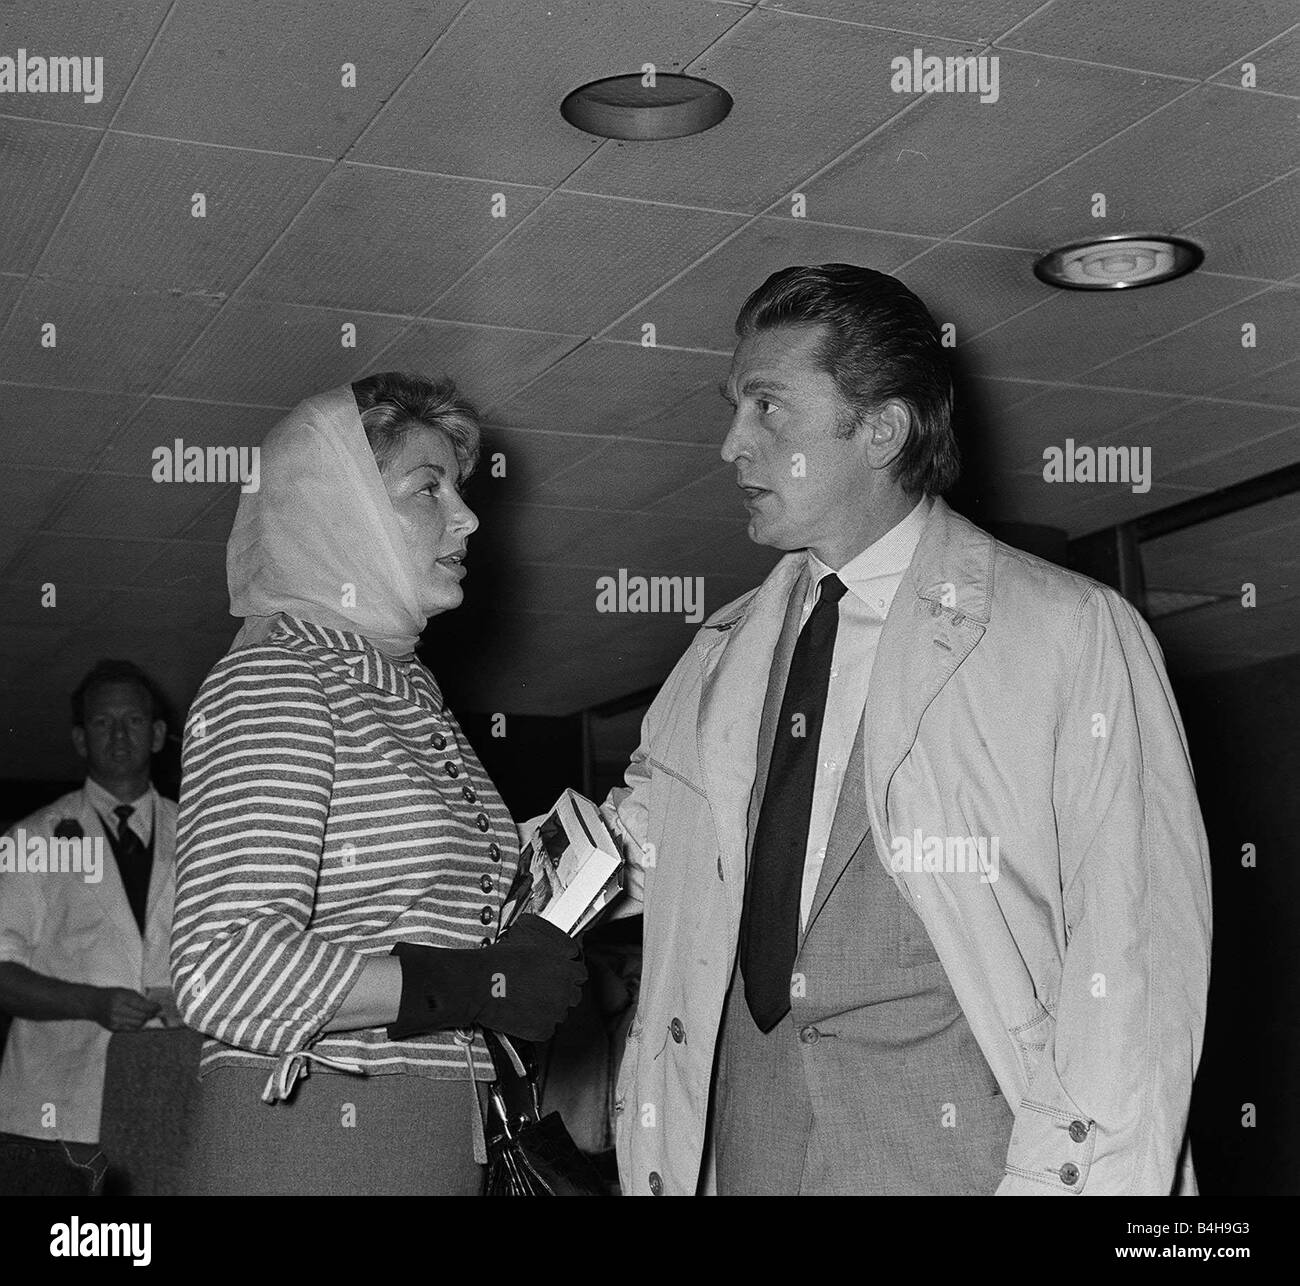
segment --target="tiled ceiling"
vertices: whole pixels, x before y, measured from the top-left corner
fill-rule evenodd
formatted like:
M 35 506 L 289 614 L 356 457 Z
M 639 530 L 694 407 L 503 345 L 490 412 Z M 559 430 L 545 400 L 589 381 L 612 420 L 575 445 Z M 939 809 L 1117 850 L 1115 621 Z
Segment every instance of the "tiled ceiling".
M 619 572 L 703 577 L 710 611 L 758 580 L 774 556 L 748 543 L 729 468 L 718 459 L 732 321 L 740 301 L 769 272 L 794 262 L 856 261 L 900 274 L 956 332 L 970 481 L 959 499 L 979 519 L 1043 523 L 1082 535 L 1295 462 L 1300 421 L 1297 13 L 1291 0 L 1179 0 L 1118 6 L 1098 0 L 651 0 L 303 0 L 277 5 L 170 0 L 44 4 L 0 4 L 0 53 L 103 56 L 103 101 L 62 94 L 0 95 L 0 653 L 4 669 L 0 777 L 67 776 L 66 692 L 99 655 L 126 655 L 148 666 L 181 708 L 233 634 L 224 589 L 224 540 L 237 502 L 233 487 L 151 482 L 151 451 L 167 443 L 251 445 L 301 397 L 381 368 L 453 374 L 486 411 L 488 457 L 470 497 L 482 516 L 465 608 L 430 625 L 424 653 L 463 709 L 565 714 L 660 682 L 694 628 L 679 617 L 596 613 L 595 579 Z M 1190 670 L 1236 665 L 1295 650 L 1298 542 L 1293 496 L 1148 546 L 1154 587 L 1221 597 L 1157 622 L 1173 661 Z M 697 138 L 639 144 L 597 140 L 564 124 L 557 103 L 576 84 L 646 65 L 715 78 L 736 100 L 727 121 Z M 1030 273 L 1035 253 L 1073 239 L 1119 233 L 1182 232 L 1206 249 L 1201 272 L 1164 288 L 1104 295 L 1052 292 Z M 892 92 L 889 60 L 917 49 L 999 57 L 999 98 Z M 1046 484 L 1042 449 L 1066 441 L 1151 447 L 1152 487 Z M 1222 597 L 1246 581 L 1259 585 L 1260 606 L 1248 611 Z

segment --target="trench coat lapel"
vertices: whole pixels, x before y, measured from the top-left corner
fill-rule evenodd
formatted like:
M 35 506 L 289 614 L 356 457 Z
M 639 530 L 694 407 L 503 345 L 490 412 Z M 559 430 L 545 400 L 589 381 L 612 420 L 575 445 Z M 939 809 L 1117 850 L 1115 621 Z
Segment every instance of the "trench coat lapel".
M 765 691 L 792 588 L 807 560 L 801 552 L 782 559 L 755 593 L 736 610 L 717 614 L 704 625 L 696 645 L 702 675 L 697 745 L 704 788 L 711 807 L 720 849 L 719 856 L 732 909 L 738 920 L 742 903 L 749 805 L 755 781 L 759 731 L 763 706 L 757 695 Z
M 877 854 L 888 870 L 890 839 L 887 830 L 888 793 L 892 778 L 913 745 L 925 711 L 982 637 L 991 616 L 993 539 L 953 513 L 941 498 L 936 500 L 915 554 L 887 616 L 874 664 L 864 712 L 864 774 L 871 828 L 875 831 Z
M 754 779 L 747 819 L 745 854 L 747 872 L 758 821 L 766 791 L 767 779 L 788 675 L 800 629 L 802 610 L 810 577 L 807 562 L 795 581 L 788 598 L 784 618 L 771 661 L 759 728 Z

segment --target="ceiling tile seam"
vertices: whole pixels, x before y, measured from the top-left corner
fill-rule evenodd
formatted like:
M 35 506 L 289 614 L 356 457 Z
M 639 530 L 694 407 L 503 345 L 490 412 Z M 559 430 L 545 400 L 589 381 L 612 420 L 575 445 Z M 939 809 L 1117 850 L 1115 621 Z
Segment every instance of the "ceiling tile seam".
M 782 197 L 749 217 L 696 259 L 648 294 L 595 335 L 594 339 L 602 339 L 629 318 L 649 305 L 652 301 L 729 244 L 754 224 L 789 199 L 791 193 L 800 190 L 864 146 L 873 138 L 927 99 L 930 95 L 926 94 L 912 100 L 874 126 L 865 134 L 811 174 L 801 180 Z
M 151 397 L 167 385 L 218 322 L 232 302 L 244 302 L 239 294 L 252 276 L 274 251 L 302 217 L 304 212 L 342 162 L 337 161 L 325 166 L 320 182 L 307 193 L 298 209 L 276 236 L 214 311 L 206 324 L 201 327 L 190 344 L 180 352 L 175 360 L 145 392 Z M 117 439 L 108 440 L 101 452 L 99 459 L 113 446 Z
M 591 341 L 585 336 L 568 336 L 576 341 L 566 348 L 534 375 L 507 395 L 496 398 L 484 407 L 481 417 L 485 423 L 489 421 L 492 409 L 519 395 L 552 371 L 570 356 Z M 377 354 L 373 360 L 377 362 L 380 355 L 394 344 L 389 344 Z M 507 424 L 499 427 L 512 427 Z
M 1258 436 L 1236 442 L 1229 446 L 1210 450 L 1200 455 L 1188 458 L 1180 463 L 1177 471 L 1195 468 L 1224 461 L 1230 456 L 1262 445 L 1272 440 L 1295 432 L 1297 424 L 1291 424 L 1281 428 L 1269 431 Z
M 634 339 L 620 339 L 611 337 L 606 339 L 592 338 L 589 342 L 603 346 L 642 349 L 655 351 L 693 354 L 707 356 L 719 356 L 731 358 L 733 349 L 716 349 L 698 346 L 657 343 L 652 346 L 645 345 Z
M 318 165 L 329 167 L 339 163 L 338 158 L 239 144 L 222 143 L 210 140 L 182 137 L 150 132 L 110 127 L 105 132 L 116 138 L 126 138 L 169 143 L 181 147 L 240 153 L 256 156 L 307 162 Z
M 630 204 L 647 207 L 679 210 L 695 213 L 712 214 L 725 217 L 750 219 L 756 216 L 756 212 L 665 200 L 655 198 L 632 196 L 621 193 L 600 192 L 568 187 L 566 177 L 552 190 L 557 193 L 612 203 Z
M 1015 320 L 1041 308 L 1059 296 L 1049 292 L 1045 292 L 1044 297 L 1038 301 L 999 321 L 972 335 L 958 341 L 958 350 L 965 346 L 973 343 Z M 901 271 L 909 265 L 900 265 L 896 271 Z M 916 259 L 908 262 L 915 263 Z M 925 256 L 918 256 L 918 260 Z
M 295 403 L 272 403 L 240 401 L 216 398 L 205 398 L 176 394 L 157 393 L 151 395 L 147 400 L 151 401 L 193 404 L 213 407 L 256 410 L 279 411 L 291 409 Z
M 1164 399 L 1171 402 L 1184 401 L 1230 406 L 1246 409 L 1281 410 L 1300 410 L 1300 404 L 1263 402 L 1257 399 L 1229 398 L 1211 394 L 1192 394 L 1118 385 L 1083 384 L 1075 380 L 1042 380 L 1025 377 L 1003 376 L 997 378 L 1002 382 L 1029 387 L 1041 388 L 1044 393 L 1059 389 L 1090 393 L 1106 392 Z M 1259 373 L 1259 378 L 1263 378 L 1296 360 L 1289 358 Z
M 55 130 L 71 130 L 95 133 L 104 132 L 106 126 L 40 117 L 34 117 L 11 111 L 0 111 L 0 122 L 11 120 L 23 124 L 27 124 Z
M 1057 169 L 1012 195 L 991 209 L 985 211 L 975 219 L 955 230 L 952 236 L 957 237 L 970 228 L 1077 164 L 1130 131 L 1137 128 L 1161 113 L 1169 110 L 1198 89 L 1224 87 L 1211 84 L 1210 78 L 1206 77 L 1188 87 L 1184 92 L 1161 104 L 1145 115 L 1131 122 L 1107 138 L 1100 141 L 1091 148 L 1073 157 Z
M 1104 432 L 1097 432 L 1088 437 L 1076 436 L 1072 440 L 1081 445 L 1094 445 L 1113 444 L 1121 435 L 1131 437 L 1154 422 L 1168 416 L 1175 416 L 1201 404 L 1194 398 L 1187 398 L 1171 406 L 1164 406 L 1150 412 L 1141 414 L 1137 419 L 1125 421 Z M 1192 467 L 1211 462 L 1289 431 L 1284 427 L 1280 429 L 1272 429 L 1225 447 L 1210 450 L 1180 462 L 1178 467 Z M 1012 473 L 1019 473 L 1024 470 L 1016 469 Z
M 1216 217 L 1245 201 L 1250 200 L 1271 188 L 1300 174 L 1300 166 L 1285 171 L 1248 192 L 1240 195 L 1186 224 L 1182 225 L 1179 230 L 1184 231 L 1193 229 L 1199 224 Z
M 464 281 L 495 252 L 516 236 L 553 201 L 559 189 L 551 188 L 531 210 L 526 212 L 513 227 L 506 230 L 458 276 L 446 287 L 438 292 L 429 305 L 416 316 L 415 320 L 432 320 L 437 304 L 444 299 Z
M 563 481 L 571 475 L 585 468 L 611 447 L 626 443 L 630 440 L 620 434 L 598 439 L 598 444 L 588 453 L 568 465 L 562 465 L 558 471 L 538 479 L 521 497 L 520 503 L 529 503 L 529 497 L 542 489 Z M 712 453 L 716 448 L 712 443 L 680 442 L 673 445 L 688 450 Z M 690 482 L 674 488 L 648 502 L 651 506 L 659 504 L 685 488 L 700 482 L 700 476 Z
M 340 161 L 345 160 L 352 151 L 363 142 L 369 132 L 395 104 L 401 92 L 418 73 L 428 59 L 463 17 L 473 4 L 474 0 L 464 0 L 460 7 L 420 57 L 404 78 L 392 89 L 386 99 L 340 156 Z
M 1167 72 L 1151 68 L 1114 63 L 1050 52 L 1017 47 L 1003 44 L 1004 37 L 999 37 L 992 43 L 998 53 L 1062 63 L 1153 79 L 1184 83 L 1190 86 L 1199 85 L 1206 82 L 1194 75 Z
M 1202 86 L 1198 83 L 1190 85 L 1181 93 L 1157 106 L 1151 111 L 1125 125 L 1087 150 L 1071 157 L 1057 168 L 1021 189 L 967 223 L 954 230 L 946 240 L 960 237 L 967 230 L 1043 185 L 1085 159 L 1104 148 L 1130 131 L 1136 129 L 1162 112 L 1170 110 Z
M 150 393 L 165 385 L 188 358 L 219 318 L 227 305 L 233 300 L 243 301 L 242 292 L 253 275 L 289 233 L 333 173 L 343 164 L 356 164 L 347 160 L 349 156 L 363 139 L 368 131 L 394 103 L 400 91 L 410 80 L 468 9 L 473 0 L 466 1 L 443 29 L 407 75 L 391 93 L 389 98 L 340 156 L 327 166 L 320 183 L 306 196 L 302 205 L 264 252 L 232 290 L 224 303 L 185 351 L 179 355 L 175 364 L 159 380 Z M 530 214 L 534 214 L 544 205 L 547 198 L 543 198 Z M 493 243 L 493 248 L 501 244 L 511 233 L 507 232 L 506 236 Z M 525 215 L 519 226 L 526 222 L 530 215 Z
M 1206 78 L 1206 83 L 1213 81 L 1215 77 L 1226 75 L 1241 63 L 1255 57 L 1272 45 L 1300 29 L 1300 23 L 1293 23 L 1267 40 L 1262 44 L 1236 57 L 1231 59 L 1217 70 L 1213 72 Z M 1247 92 L 1257 92 L 1252 90 L 1247 90 L 1238 84 L 1226 86 Z M 1295 97 L 1292 95 L 1279 95 L 1285 97 Z
M 77 182 L 32 265 L 31 277 L 36 276 L 44 259 L 86 184 L 87 178 L 103 151 L 108 134 L 130 95 L 176 7 L 176 0 L 172 1 L 153 33 L 146 48 L 110 118 L 105 126 L 99 128 L 99 136 Z M 32 284 L 30 279 L 16 298 L 0 326 L 0 334 L 7 326 L 9 321 L 16 313 Z
M 1200 271 L 1200 275 L 1233 282 L 1257 283 L 1267 287 L 1294 288 L 1298 285 L 1294 278 L 1278 278 L 1210 270 L 1211 271 Z
M 88 391 L 107 393 L 112 393 L 117 396 L 132 399 L 147 400 L 147 395 L 141 394 L 124 393 L 120 390 L 104 389 L 88 389 L 81 385 L 66 385 L 0 378 L 0 388 L 6 387 L 35 389 L 79 394 Z
M 535 429 L 524 426 L 514 426 L 498 422 L 483 425 L 487 431 L 502 430 L 531 436 L 543 440 L 557 437 L 587 439 L 603 448 L 613 445 L 628 445 L 679 448 L 687 450 L 711 450 L 714 444 L 694 442 L 680 439 L 646 437 L 629 434 L 608 435 L 566 430 Z
M 591 337 L 584 337 L 573 346 L 508 394 L 497 398 L 486 406 L 483 411 L 484 420 L 490 421 L 494 410 L 524 393 L 566 360 L 594 341 Z M 499 427 L 512 427 L 507 424 Z
M 976 46 L 989 43 L 992 38 L 979 34 L 957 35 L 948 30 L 925 30 L 893 27 L 825 14 L 763 6 L 755 5 L 758 12 L 789 19 L 798 19 L 810 22 L 849 27 L 891 35 L 897 35 L 915 38 L 937 39 L 956 44 Z M 1020 20 L 1007 33 L 1051 4 L 1051 0 Z
M 115 543 L 128 544 L 161 544 L 181 548 L 208 547 L 214 549 L 226 547 L 226 541 L 204 541 L 188 540 L 178 536 L 135 536 L 123 534 L 107 534 L 102 531 L 68 530 L 47 528 L 42 526 L 34 530 L 33 534 L 49 540 L 68 539 L 95 541 L 111 540 Z M 0 582 L 6 579 L 6 575 L 0 572 Z
M 1188 330 L 1225 313 L 1268 295 L 1277 293 L 1280 288 L 1270 285 L 1223 306 L 1212 310 L 1198 317 L 1133 348 L 1077 373 L 1081 377 L 1087 375 L 1134 356 L 1157 344 L 1162 343 Z M 1292 290 L 1289 286 L 1280 289 Z
M 425 178 L 434 178 L 499 187 L 504 187 L 545 194 L 555 190 L 555 186 L 541 183 L 527 183 L 516 180 L 478 175 L 462 174 L 449 171 L 431 170 L 340 157 L 334 164 L 356 170 L 366 170 Z

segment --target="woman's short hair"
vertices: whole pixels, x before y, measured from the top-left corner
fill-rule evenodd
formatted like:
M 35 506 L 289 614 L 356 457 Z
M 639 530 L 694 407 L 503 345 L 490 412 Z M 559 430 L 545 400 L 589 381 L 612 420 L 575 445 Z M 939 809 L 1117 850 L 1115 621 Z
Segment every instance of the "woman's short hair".
M 460 470 L 459 482 L 464 482 L 477 466 L 480 443 L 479 416 L 473 404 L 459 392 L 453 380 L 447 377 L 433 379 L 406 372 L 384 372 L 368 376 L 352 384 L 363 427 L 381 473 L 399 451 L 402 438 L 413 427 L 424 426 L 442 431 L 449 439 Z
M 898 279 L 875 270 L 844 264 L 789 267 L 772 275 L 746 299 L 735 324 L 739 336 L 780 326 L 826 326 L 826 333 L 816 355 L 817 366 L 832 378 L 852 413 L 838 428 L 843 436 L 851 436 L 861 415 L 894 397 L 910 408 L 910 435 L 894 467 L 899 484 L 908 495 L 940 495 L 956 483 L 960 468 L 958 447 L 952 428 L 952 381 L 936 324 L 921 300 Z

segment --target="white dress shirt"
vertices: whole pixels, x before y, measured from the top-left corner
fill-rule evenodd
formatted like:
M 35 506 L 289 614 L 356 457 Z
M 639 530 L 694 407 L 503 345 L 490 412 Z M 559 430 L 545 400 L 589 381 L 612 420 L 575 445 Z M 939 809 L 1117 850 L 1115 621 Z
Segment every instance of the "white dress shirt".
M 847 590 L 839 604 L 839 617 L 828 690 L 819 743 L 819 763 L 815 778 L 801 895 L 800 929 L 805 929 L 819 881 L 845 770 L 863 713 L 876 651 L 889 608 L 914 554 L 933 502 L 924 496 L 905 518 L 836 572 Z M 810 579 L 800 622 L 801 630 L 814 608 L 821 578 L 836 571 L 807 551 Z
M 111 828 L 113 835 L 117 835 L 120 826 L 114 810 L 124 802 L 118 798 L 92 778 L 87 777 L 83 787 L 87 802 Z M 145 793 L 130 803 L 134 810 L 128 819 L 128 826 L 147 847 L 152 837 L 154 824 L 154 801 L 156 793 L 151 783 Z

